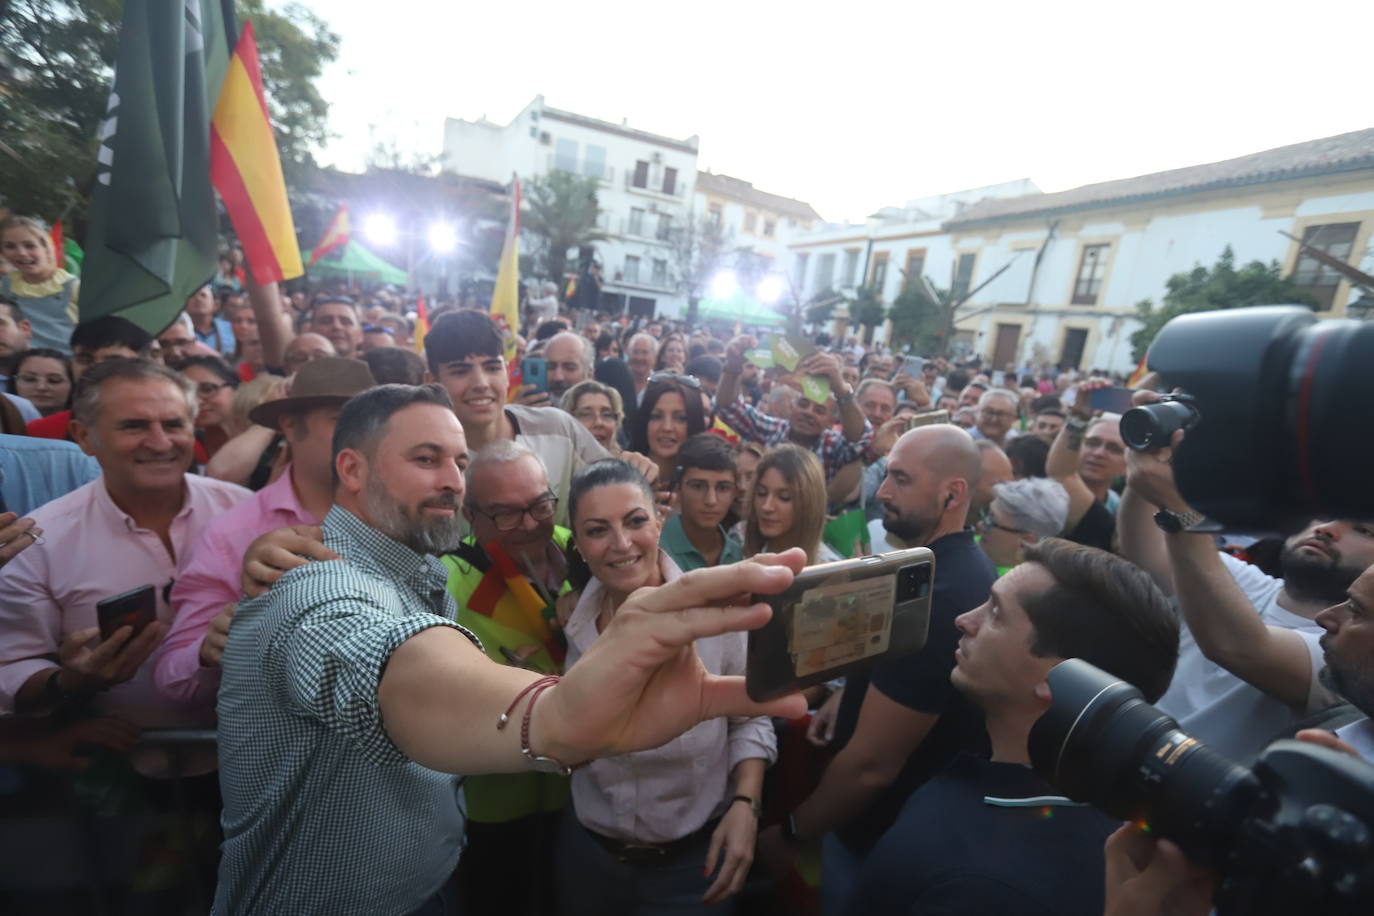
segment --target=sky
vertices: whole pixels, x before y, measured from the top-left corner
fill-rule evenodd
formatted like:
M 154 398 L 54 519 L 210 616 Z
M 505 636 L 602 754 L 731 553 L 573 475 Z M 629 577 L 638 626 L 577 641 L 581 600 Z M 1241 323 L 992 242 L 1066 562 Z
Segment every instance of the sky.
M 592 3 L 305 0 L 341 36 L 341 54 L 320 80 L 336 136 L 320 161 L 360 170 L 377 141 L 416 153 L 440 153 L 445 116 L 507 123 L 538 93 L 551 106 L 677 138 L 700 136 L 698 167 L 752 181 L 756 188 L 809 202 L 828 221 L 860 220 L 879 208 L 937 194 L 1029 177 L 1045 192 L 1212 161 L 1374 126 L 1374 73 L 1364 37 L 1374 32 L 1374 3 L 1367 0 L 1124 2 L 1118 0 L 931 4 L 897 0 L 826 3 L 762 0 Z

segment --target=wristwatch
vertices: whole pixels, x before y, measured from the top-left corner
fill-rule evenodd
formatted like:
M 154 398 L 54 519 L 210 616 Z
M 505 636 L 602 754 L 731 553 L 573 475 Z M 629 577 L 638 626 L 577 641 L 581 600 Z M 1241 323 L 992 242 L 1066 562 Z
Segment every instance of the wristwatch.
M 89 693 L 68 691 L 62 688 L 58 680 L 63 668 L 58 667 L 54 669 L 44 684 L 46 701 L 53 706 L 81 703 L 89 698 Z
M 1195 510 L 1191 510 L 1185 513 L 1180 513 L 1167 509 L 1160 509 L 1153 516 L 1154 521 L 1161 530 L 1168 534 L 1173 534 L 1185 532 L 1205 519 L 1205 515 Z
M 756 819 L 761 817 L 762 813 L 762 807 L 761 800 L 745 794 L 734 795 L 731 801 L 731 805 L 737 802 L 747 802 Z

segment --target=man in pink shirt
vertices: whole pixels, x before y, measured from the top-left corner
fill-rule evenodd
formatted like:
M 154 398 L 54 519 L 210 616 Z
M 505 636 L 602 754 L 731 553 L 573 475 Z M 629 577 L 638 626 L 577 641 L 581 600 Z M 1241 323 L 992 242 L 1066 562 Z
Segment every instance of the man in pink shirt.
M 101 477 L 31 513 L 44 538 L 0 570 L 0 716 L 44 712 L 57 708 L 91 706 L 100 713 L 117 715 L 141 728 L 187 727 L 206 723 L 206 716 L 167 701 L 153 689 L 151 665 L 144 664 L 161 639 L 172 616 L 168 597 L 181 557 L 208 521 L 251 495 L 237 485 L 185 474 L 194 456 L 193 420 L 197 407 L 194 387 L 178 373 L 145 359 L 118 359 L 91 366 L 80 379 L 73 410 L 72 433 L 78 444 L 101 464 Z M 106 640 L 100 638 L 96 607 L 101 600 L 146 586 L 153 586 L 158 620 L 135 635 L 129 626 L 120 627 Z
M 186 556 L 171 595 L 174 625 L 154 660 L 154 681 L 159 692 L 169 700 L 212 710 L 220 677 L 219 663 L 240 594 L 240 568 L 249 544 L 260 535 L 287 526 L 320 524 L 332 505 L 332 440 L 335 422 L 345 401 L 376 384 L 366 364 L 359 360 L 325 357 L 304 364 L 293 378 L 287 398 L 263 403 L 249 413 L 253 423 L 281 430 L 289 443 L 292 461 L 278 480 L 207 525 Z

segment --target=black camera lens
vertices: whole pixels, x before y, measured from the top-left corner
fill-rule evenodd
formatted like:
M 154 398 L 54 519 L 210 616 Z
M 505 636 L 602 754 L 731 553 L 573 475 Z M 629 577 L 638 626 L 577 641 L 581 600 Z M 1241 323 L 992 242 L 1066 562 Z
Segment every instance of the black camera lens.
M 897 602 L 903 602 L 915 600 L 925 597 L 929 590 L 931 581 L 931 568 L 929 564 L 923 563 L 902 568 L 898 574 Z
M 1123 414 L 1120 423 L 1120 433 L 1125 444 L 1135 451 L 1151 451 L 1169 445 L 1175 432 L 1191 427 L 1198 419 L 1199 413 L 1189 402 L 1171 399 L 1131 408 Z
M 1034 726 L 1028 739 L 1032 765 L 1045 778 L 1074 800 L 1087 802 L 1119 818 L 1146 822 L 1154 833 L 1173 839 L 1195 861 L 1217 865 L 1226 853 L 1232 833 L 1263 791 L 1255 776 L 1180 731 L 1175 721 L 1148 704 L 1136 688 L 1076 658 L 1057 665 L 1048 676 L 1054 703 Z

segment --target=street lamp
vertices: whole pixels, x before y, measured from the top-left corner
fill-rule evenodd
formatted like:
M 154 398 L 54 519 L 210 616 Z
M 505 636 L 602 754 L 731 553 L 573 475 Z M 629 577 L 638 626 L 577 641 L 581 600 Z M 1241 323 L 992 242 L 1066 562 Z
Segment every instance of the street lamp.
M 363 224 L 363 231 L 368 240 L 379 247 L 389 247 L 395 244 L 400 236 L 395 220 L 390 215 L 383 213 L 373 213 L 366 217 Z
M 738 288 L 737 278 L 732 270 L 722 270 L 713 277 L 710 285 L 711 295 L 718 299 L 728 299 L 734 295 Z
M 427 237 L 430 248 L 436 254 L 444 255 L 452 253 L 458 247 L 458 238 L 457 233 L 453 226 L 440 222 L 434 222 L 429 228 Z

